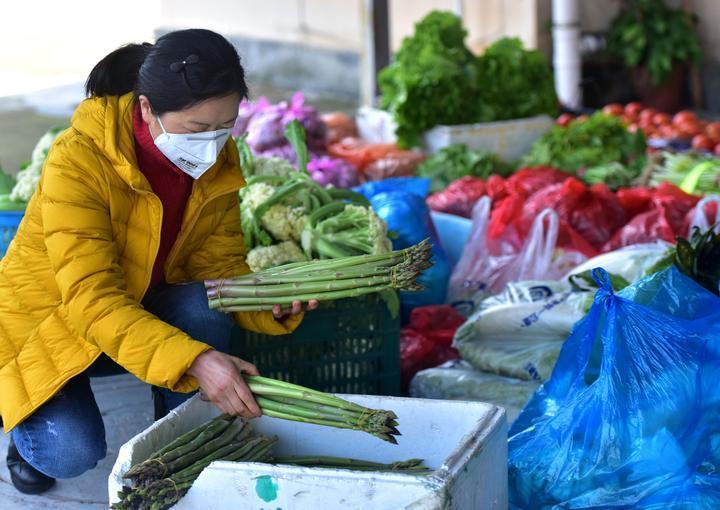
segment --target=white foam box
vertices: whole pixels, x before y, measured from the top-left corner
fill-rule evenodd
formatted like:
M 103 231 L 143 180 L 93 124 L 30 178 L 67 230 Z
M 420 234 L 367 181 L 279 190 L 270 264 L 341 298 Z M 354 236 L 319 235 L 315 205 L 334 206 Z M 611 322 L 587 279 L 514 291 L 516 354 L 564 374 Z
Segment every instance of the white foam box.
M 506 161 L 513 161 L 528 153 L 535 141 L 551 129 L 553 125 L 553 119 L 546 115 L 527 118 L 484 123 L 450 126 L 438 125 L 424 134 L 424 146 L 427 151 L 434 153 L 447 146 L 454 144 L 463 144 L 472 149 L 486 149 L 496 154 Z M 362 107 L 358 111 L 356 120 L 360 137 L 375 143 L 393 143 L 397 140 L 395 134 L 396 126 L 390 113 L 376 108 Z
M 401 433 L 396 446 L 364 433 L 262 417 L 252 421 L 254 429 L 263 434 L 279 437 L 273 453 L 283 456 L 314 455 L 349 457 L 386 463 L 420 457 L 435 472 L 429 476 L 313 468 L 255 463 L 214 462 L 203 471 L 185 496 L 173 508 L 179 510 L 197 509 L 210 510 L 301 510 L 362 509 L 463 510 L 506 509 L 508 505 L 507 486 L 507 422 L 504 410 L 487 403 L 432 400 L 373 396 L 343 395 L 346 399 L 368 407 L 393 410 L 397 414 Z M 121 446 L 108 483 L 110 502 L 115 502 L 123 481 L 121 475 L 163 445 L 218 414 L 216 407 L 195 397 Z

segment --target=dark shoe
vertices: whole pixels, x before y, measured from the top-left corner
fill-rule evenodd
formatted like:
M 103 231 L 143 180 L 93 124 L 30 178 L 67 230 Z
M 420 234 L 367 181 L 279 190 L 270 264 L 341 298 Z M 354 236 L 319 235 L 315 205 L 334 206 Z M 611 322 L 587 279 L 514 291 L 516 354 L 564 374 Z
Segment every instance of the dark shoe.
M 55 483 L 55 479 L 45 475 L 34 468 L 21 457 L 14 443 L 11 438 L 8 449 L 7 458 L 7 466 L 10 473 L 12 482 L 16 489 L 21 492 L 27 494 L 34 495 L 42 493 L 50 489 Z

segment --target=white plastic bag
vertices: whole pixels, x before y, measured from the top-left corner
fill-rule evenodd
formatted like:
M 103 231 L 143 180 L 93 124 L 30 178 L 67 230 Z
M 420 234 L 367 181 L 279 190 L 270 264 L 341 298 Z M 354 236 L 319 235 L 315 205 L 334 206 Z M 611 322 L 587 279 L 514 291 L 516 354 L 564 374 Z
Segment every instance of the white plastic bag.
M 447 301 L 465 316 L 470 315 L 481 299 L 499 292 L 510 282 L 538 279 L 542 278 L 546 280 L 560 279 L 565 272 L 586 259 L 581 254 L 556 250 L 559 227 L 558 215 L 550 209 L 543 210 L 534 220 L 529 233 L 521 249 L 515 252 L 511 245 L 500 240 L 489 242 L 487 232 L 490 218 L 491 202 L 490 197 L 483 197 L 473 208 L 471 233 L 458 263 L 451 274 Z
M 455 360 L 417 373 L 411 381 L 409 392 L 411 397 L 434 399 L 480 401 L 494 404 L 505 408 L 509 422 L 513 422 L 539 385 L 537 382 L 509 378 L 476 370 L 465 361 Z
M 509 284 L 501 294 L 482 301 L 475 312 L 456 332 L 453 345 L 465 360 L 478 370 L 526 380 L 545 381 L 551 374 L 563 343 L 575 323 L 582 318 L 592 299 L 592 293 L 569 291 L 564 283 L 528 281 Z
M 610 274 L 619 276 L 632 283 L 646 276 L 646 272 L 667 255 L 668 251 L 672 245 L 662 240 L 656 242 L 630 245 L 617 250 L 599 255 L 590 259 L 571 270 L 566 276 L 566 281 L 570 276 L 590 271 L 599 267 L 604 269 Z
M 720 195 L 712 195 L 704 198 L 699 201 L 695 208 L 689 224 L 688 236 L 691 236 L 696 226 L 703 232 L 708 230 L 711 226 L 715 225 L 715 231 L 720 233 Z M 717 206 L 714 222 L 710 223 L 705 212 L 705 206 L 708 204 L 714 202 Z

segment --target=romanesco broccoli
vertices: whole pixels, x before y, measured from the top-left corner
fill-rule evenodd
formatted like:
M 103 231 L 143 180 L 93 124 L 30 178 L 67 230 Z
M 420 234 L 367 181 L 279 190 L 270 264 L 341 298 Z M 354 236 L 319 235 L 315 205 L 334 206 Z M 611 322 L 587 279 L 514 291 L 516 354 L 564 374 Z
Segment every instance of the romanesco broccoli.
M 317 210 L 309 217 L 302 235 L 302 245 L 305 252 L 309 257 L 330 258 L 367 254 L 387 253 L 393 249 L 388 237 L 387 226 L 383 220 L 377 216 L 371 207 L 360 206 L 335 202 Z

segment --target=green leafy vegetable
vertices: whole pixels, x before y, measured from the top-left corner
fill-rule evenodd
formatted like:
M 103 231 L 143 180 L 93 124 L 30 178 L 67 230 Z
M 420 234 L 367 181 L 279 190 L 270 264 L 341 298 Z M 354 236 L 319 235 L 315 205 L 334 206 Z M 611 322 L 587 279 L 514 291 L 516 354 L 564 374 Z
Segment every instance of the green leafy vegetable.
M 609 30 L 607 46 L 608 52 L 622 58 L 628 68 L 646 67 L 655 86 L 666 82 L 670 76 L 676 62 L 690 62 L 699 63 L 703 57 L 698 35 L 691 15 L 681 10 L 668 7 L 663 0 L 632 0 L 613 21 Z
M 649 270 L 648 274 L 658 272 L 675 264 L 680 271 L 714 294 L 720 295 L 720 236 L 712 227 L 703 233 L 697 226 L 688 239 L 677 237 L 677 245 L 669 251 L 667 256 Z
M 430 192 L 437 192 L 443 190 L 453 181 L 465 176 L 471 176 L 486 178 L 493 174 L 507 175 L 511 169 L 494 154 L 488 151 L 481 150 L 475 151 L 468 149 L 467 145 L 457 144 L 443 148 L 438 152 L 429 156 L 424 162 L 419 165 L 417 172 L 419 176 L 431 179 Z
M 568 127 L 556 126 L 534 144 L 530 153 L 522 162 L 527 166 L 552 166 L 571 173 L 587 168 L 614 163 L 620 163 L 627 167 L 635 176 L 639 175 L 646 162 L 646 141 L 640 130 L 633 134 L 627 130 L 620 119 L 598 112 L 585 121 L 574 121 Z
M 382 96 L 380 106 L 392 113 L 397 126 L 398 144 L 402 147 L 418 146 L 424 132 L 438 125 L 455 125 L 527 117 L 535 115 L 556 113 L 558 104 L 554 89 L 552 71 L 540 52 L 524 50 L 519 39 L 502 39 L 494 44 L 480 57 L 476 57 L 463 43 L 467 33 L 456 15 L 449 12 L 433 11 L 416 24 L 413 36 L 405 39 L 393 63 L 380 73 L 379 84 Z
M 665 180 L 683 188 L 687 193 L 703 193 L 707 194 L 720 193 L 720 159 L 697 153 L 677 153 L 663 152 L 662 157 L 662 163 L 653 169 L 650 184 L 655 187 Z
M 439 124 L 453 125 L 473 122 L 480 117 L 480 102 L 478 98 L 478 86 L 476 61 L 474 56 L 464 44 L 466 33 L 459 18 L 454 13 L 434 11 L 417 23 L 413 37 L 405 38 L 394 62 L 379 74 L 379 86 L 382 94 L 381 107 L 391 112 L 397 124 L 398 144 L 402 147 L 412 147 L 420 144 L 422 133 Z
M 558 111 L 558 100 L 556 95 L 553 74 L 543 54 L 536 50 L 525 50 L 520 40 L 516 38 L 503 38 L 491 45 L 478 60 L 478 70 L 479 86 L 484 107 L 482 121 L 491 121 L 524 118 L 544 114 L 555 116 Z

